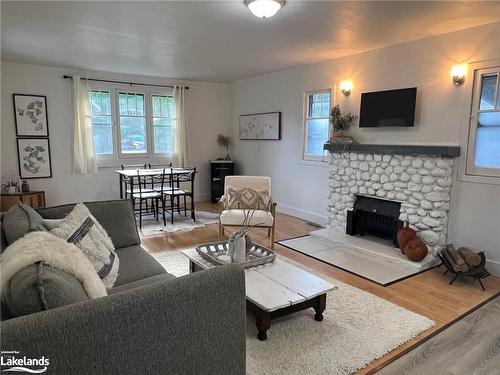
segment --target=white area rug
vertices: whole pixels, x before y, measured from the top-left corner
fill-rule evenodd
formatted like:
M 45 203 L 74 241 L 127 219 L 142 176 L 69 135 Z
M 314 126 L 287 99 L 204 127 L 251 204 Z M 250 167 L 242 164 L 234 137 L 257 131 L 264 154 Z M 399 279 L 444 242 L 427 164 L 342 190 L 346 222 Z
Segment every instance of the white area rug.
M 190 216 L 189 211 L 187 218 L 181 210 L 182 214 L 174 213 L 174 224 L 171 224 L 170 215 L 167 215 L 166 220 L 167 218 L 166 226 L 164 226 L 162 216 L 157 221 L 152 217 L 143 217 L 142 225 L 142 229 L 139 229 L 140 234 L 145 236 L 149 235 L 179 231 L 179 230 L 186 231 L 190 231 L 196 228 L 203 227 L 208 224 L 217 223 L 218 215 L 213 213 L 202 211 L 196 211 L 196 221 L 193 221 Z
M 247 375 L 277 375 L 350 374 L 362 368 L 371 362 L 403 344 L 435 324 L 432 320 L 407 310 L 373 295 L 316 272 L 285 257 L 279 256 L 284 260 L 316 274 L 338 286 L 338 290 L 329 293 L 323 322 L 317 322 L 313 319 L 314 311 L 311 309 L 281 318 L 272 321 L 267 341 L 259 341 L 256 337 L 256 330 L 253 317 L 249 316 L 247 320 Z M 188 259 L 178 251 L 167 251 L 160 253 L 152 254 L 169 272 L 177 276 L 188 273 Z

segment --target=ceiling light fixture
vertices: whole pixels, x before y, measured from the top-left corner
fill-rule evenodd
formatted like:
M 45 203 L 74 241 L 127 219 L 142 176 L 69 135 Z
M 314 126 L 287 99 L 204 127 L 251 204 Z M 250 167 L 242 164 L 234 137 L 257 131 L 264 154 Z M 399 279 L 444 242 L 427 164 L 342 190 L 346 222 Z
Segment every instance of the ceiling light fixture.
M 249 9 L 256 17 L 263 18 L 269 18 L 275 15 L 281 8 L 285 3 L 285 1 L 275 0 L 245 0 L 245 4 Z

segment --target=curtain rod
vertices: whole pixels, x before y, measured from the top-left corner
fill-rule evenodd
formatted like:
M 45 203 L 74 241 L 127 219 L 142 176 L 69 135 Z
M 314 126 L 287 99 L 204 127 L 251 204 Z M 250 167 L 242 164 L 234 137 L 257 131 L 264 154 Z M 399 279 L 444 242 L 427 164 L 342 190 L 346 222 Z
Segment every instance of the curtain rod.
M 170 88 L 174 88 L 174 86 L 172 85 L 165 85 L 151 84 L 139 83 L 123 81 L 109 80 L 100 79 L 84 78 L 83 77 L 80 79 L 84 79 L 90 81 L 100 82 L 113 83 L 122 84 L 135 85 L 142 86 L 159 87 Z M 63 78 L 66 79 L 73 79 L 73 77 L 68 75 L 64 75 Z M 185 90 L 189 90 L 189 86 L 185 86 Z

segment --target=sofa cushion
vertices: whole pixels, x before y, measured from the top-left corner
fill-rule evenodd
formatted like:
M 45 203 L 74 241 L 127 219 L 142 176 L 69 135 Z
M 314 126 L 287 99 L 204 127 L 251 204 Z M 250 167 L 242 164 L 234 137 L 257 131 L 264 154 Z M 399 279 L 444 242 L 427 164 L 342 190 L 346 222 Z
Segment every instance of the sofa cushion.
M 22 203 L 18 203 L 7 211 L 4 216 L 2 222 L 2 226 L 7 244 L 11 244 L 28 233 L 34 231 L 48 231 L 44 224 L 42 216 L 31 207 Z
M 152 276 L 166 273 L 166 271 L 161 264 L 141 247 L 136 245 L 116 250 L 120 263 L 119 273 L 114 285 L 115 287 Z
M 163 273 L 138 280 L 118 286 L 112 288 L 108 290 L 108 294 L 113 294 L 126 291 L 137 288 L 151 285 L 167 280 L 171 280 L 176 279 L 176 276 L 170 274 L 166 272 L 167 273 Z
M 136 225 L 135 217 L 133 211 L 131 201 L 127 200 L 113 200 L 107 201 L 85 202 L 85 204 L 91 213 L 103 227 L 111 238 L 115 248 L 119 248 L 141 244 Z M 71 212 L 75 204 L 66 205 L 37 209 L 43 218 L 48 219 L 62 219 Z
M 99 277 L 107 288 L 111 288 L 116 280 L 119 268 L 119 260 L 116 256 L 114 247 L 111 240 L 106 232 L 84 204 L 81 203 L 76 205 L 69 215 L 63 220 L 61 224 L 52 230 L 51 233 L 69 242 L 74 244 L 82 251 L 92 264 Z
M 66 305 L 88 300 L 89 299 L 81 283 L 73 276 L 65 272 L 41 263 L 37 263 L 25 268 L 20 271 L 11 279 L 10 286 L 10 290 L 8 294 L 6 303 L 11 316 L 15 317 L 47 310 Z
M 220 216 L 220 222 L 224 225 L 241 225 L 245 219 L 244 210 L 238 209 L 229 209 L 223 211 Z M 253 215 L 251 219 L 249 224 L 254 226 L 257 225 L 268 226 L 272 226 L 274 219 L 272 215 L 269 211 L 256 210 Z

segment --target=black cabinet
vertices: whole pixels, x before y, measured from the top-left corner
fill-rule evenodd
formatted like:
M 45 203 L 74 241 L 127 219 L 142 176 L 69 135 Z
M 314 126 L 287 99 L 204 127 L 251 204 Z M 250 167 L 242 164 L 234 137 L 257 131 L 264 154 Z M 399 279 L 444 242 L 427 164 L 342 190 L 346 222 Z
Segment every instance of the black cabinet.
M 219 160 L 210 162 L 211 168 L 211 199 L 212 203 L 216 203 L 220 199 L 224 193 L 224 183 L 225 177 L 230 175 L 234 175 L 234 161 Z

